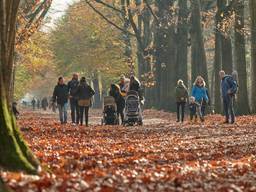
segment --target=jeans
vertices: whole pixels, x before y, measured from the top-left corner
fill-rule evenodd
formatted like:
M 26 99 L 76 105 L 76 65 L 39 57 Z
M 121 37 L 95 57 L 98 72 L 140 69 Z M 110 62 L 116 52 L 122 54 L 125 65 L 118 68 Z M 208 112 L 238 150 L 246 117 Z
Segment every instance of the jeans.
M 64 103 L 66 104 L 58 104 L 59 116 L 60 121 L 63 125 L 63 123 L 67 123 L 67 115 L 68 103 Z
M 79 123 L 79 114 L 80 110 L 79 112 L 78 100 L 76 99 L 71 98 L 70 101 L 71 115 L 72 123 L 80 124 Z
M 187 103 L 184 102 L 177 102 L 177 121 L 180 121 L 180 116 L 181 116 L 181 120 L 183 123 L 184 119 L 185 104 Z M 180 107 L 181 109 L 181 115 L 180 113 Z
M 85 120 L 86 126 L 88 126 L 89 116 L 89 106 L 80 106 L 80 125 L 83 125 L 83 116 L 85 113 Z
M 234 123 L 235 121 L 235 116 L 233 104 L 234 101 L 233 96 L 227 95 L 229 96 L 223 97 L 223 99 L 224 111 L 226 119 L 226 123 L 227 121 L 228 123 L 231 116 L 231 123 Z

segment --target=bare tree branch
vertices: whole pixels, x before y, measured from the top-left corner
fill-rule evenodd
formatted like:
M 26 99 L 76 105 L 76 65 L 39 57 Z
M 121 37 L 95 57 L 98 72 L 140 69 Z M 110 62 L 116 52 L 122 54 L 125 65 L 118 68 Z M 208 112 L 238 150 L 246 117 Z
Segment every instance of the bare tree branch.
M 119 30 L 132 36 L 135 36 L 136 38 L 136 35 L 126 30 L 125 30 L 117 25 L 113 22 L 110 20 L 99 11 L 87 0 L 84 1 L 89 5 L 87 6 L 89 6 L 99 15 L 106 21 L 113 26 Z
M 144 0 L 145 3 L 150 12 L 154 18 L 157 23 L 159 24 L 160 23 L 158 18 L 151 7 L 147 0 Z

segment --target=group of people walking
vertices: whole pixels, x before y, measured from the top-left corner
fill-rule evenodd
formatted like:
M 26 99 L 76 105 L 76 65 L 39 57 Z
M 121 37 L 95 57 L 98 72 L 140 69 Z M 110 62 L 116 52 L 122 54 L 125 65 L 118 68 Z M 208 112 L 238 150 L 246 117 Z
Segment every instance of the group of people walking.
M 59 77 L 58 80 L 58 84 L 55 86 L 53 94 L 53 102 L 57 102 L 57 104 L 59 112 L 59 116 L 61 124 L 66 124 L 68 119 L 67 118 L 68 102 L 70 99 L 71 117 L 73 125 L 78 124 L 83 125 L 84 121 L 84 116 L 85 118 L 85 125 L 88 126 L 89 116 L 89 109 L 91 105 L 91 99 L 95 93 L 95 92 L 92 88 L 87 82 L 85 77 L 82 77 L 79 82 L 79 79 L 78 74 L 74 73 L 73 76 L 72 80 L 67 83 L 69 84 L 65 84 L 64 79 L 63 77 Z
M 71 118 L 74 125 L 78 124 L 83 125 L 85 116 L 85 125 L 88 126 L 89 120 L 89 109 L 92 103 L 90 99 L 94 96 L 95 92 L 91 86 L 87 82 L 85 77 L 82 77 L 79 82 L 79 77 L 77 73 L 74 73 L 72 79 L 66 85 L 63 77 L 59 77 L 58 82 L 54 89 L 52 98 L 53 102 L 57 102 L 59 113 L 60 122 L 63 124 L 66 124 L 68 119 L 68 103 L 69 101 L 71 112 Z M 117 106 L 117 110 L 118 118 L 121 118 L 122 124 L 124 120 L 125 97 L 127 92 L 132 90 L 140 93 L 141 84 L 135 76 L 131 76 L 129 80 L 123 74 L 120 78 L 120 82 L 116 84 L 111 84 L 109 94 L 109 96 L 112 96 L 115 100 Z
M 198 76 L 194 82 L 190 96 L 189 95 L 187 87 L 184 84 L 182 80 L 178 80 L 176 90 L 177 116 L 177 122 L 183 122 L 185 114 L 185 107 L 188 102 L 190 114 L 190 120 L 196 121 L 198 116 L 203 123 L 206 112 L 206 106 L 210 104 L 210 98 L 206 84 L 202 76 Z M 239 86 L 235 77 L 231 75 L 226 75 L 224 71 L 220 71 L 219 73 L 221 81 L 221 92 L 223 104 L 223 107 L 225 115 L 225 123 L 235 123 L 235 117 L 233 104 L 235 95 Z

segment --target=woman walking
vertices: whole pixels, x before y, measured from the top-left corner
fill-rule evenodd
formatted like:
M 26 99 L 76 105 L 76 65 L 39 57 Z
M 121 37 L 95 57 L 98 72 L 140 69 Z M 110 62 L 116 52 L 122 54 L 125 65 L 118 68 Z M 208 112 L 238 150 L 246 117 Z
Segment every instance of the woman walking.
M 85 77 L 82 77 L 80 81 L 80 83 L 77 90 L 78 102 L 79 107 L 80 111 L 80 124 L 82 127 L 83 123 L 83 116 L 85 113 L 85 123 L 88 128 L 89 116 L 89 109 L 91 105 L 91 99 L 95 93 L 95 91 L 87 84 L 86 79 Z
M 204 117 L 202 113 L 202 109 L 201 109 L 203 101 L 206 101 L 204 102 L 208 103 L 209 99 L 207 95 L 206 89 L 205 87 L 205 83 L 204 79 L 200 76 L 198 76 L 195 81 L 194 85 L 192 89 L 192 95 L 195 99 L 195 103 L 197 103 L 197 112 L 199 116 L 201 121 L 203 122 L 204 121 Z
M 117 112 L 118 118 L 121 117 L 121 121 L 123 125 L 124 119 L 124 115 L 125 101 L 124 97 L 121 95 L 121 91 L 119 85 L 113 84 L 112 84 L 110 90 L 109 95 L 113 97 L 114 97 L 117 107 Z
M 176 96 L 177 112 L 177 122 L 180 122 L 180 119 L 182 123 L 184 120 L 185 107 L 188 97 L 188 91 L 182 80 L 178 80 L 176 89 L 175 90 Z M 180 110 L 181 108 L 181 112 Z M 181 116 L 181 120 L 180 118 Z

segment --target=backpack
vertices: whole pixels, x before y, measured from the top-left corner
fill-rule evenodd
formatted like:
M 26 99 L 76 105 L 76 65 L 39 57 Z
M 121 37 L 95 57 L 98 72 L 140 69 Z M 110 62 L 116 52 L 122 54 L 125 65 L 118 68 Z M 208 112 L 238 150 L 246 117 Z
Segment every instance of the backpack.
M 236 95 L 238 91 L 238 84 L 236 80 L 231 76 L 228 76 L 226 79 L 226 81 L 229 85 L 232 90 L 231 96 L 232 95 Z

